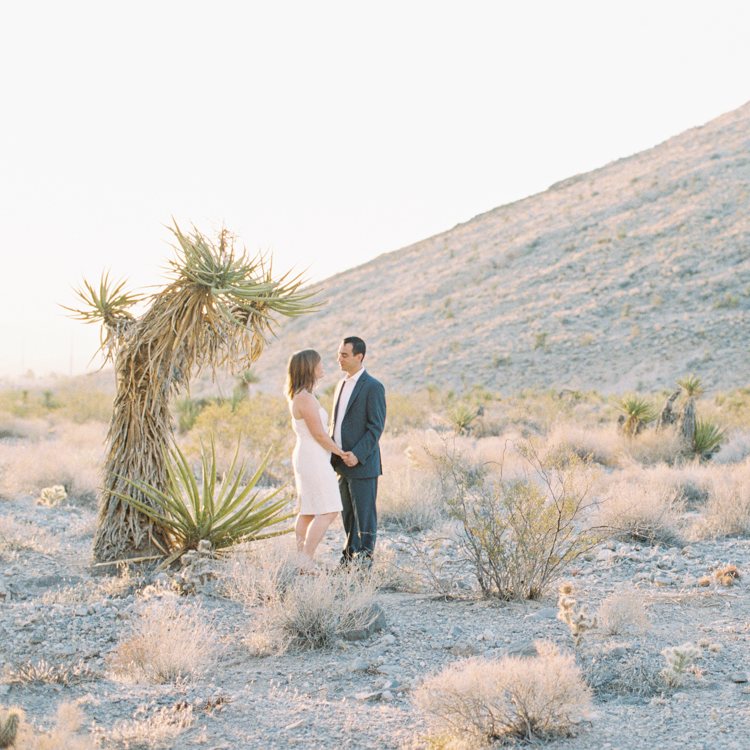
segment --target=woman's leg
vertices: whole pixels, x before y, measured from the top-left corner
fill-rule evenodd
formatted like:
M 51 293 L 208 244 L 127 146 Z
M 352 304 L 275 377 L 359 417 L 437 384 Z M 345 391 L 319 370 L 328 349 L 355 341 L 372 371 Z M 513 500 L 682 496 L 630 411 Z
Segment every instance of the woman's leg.
M 295 531 L 297 550 L 300 554 L 304 552 L 305 539 L 309 528 L 316 516 L 299 514 L 297 517 L 295 525 Z
M 328 528 L 338 514 L 337 512 L 316 515 L 312 518 L 312 522 L 308 524 L 303 547 L 300 551 L 302 552 L 309 562 L 312 562 L 313 557 L 317 547 Z

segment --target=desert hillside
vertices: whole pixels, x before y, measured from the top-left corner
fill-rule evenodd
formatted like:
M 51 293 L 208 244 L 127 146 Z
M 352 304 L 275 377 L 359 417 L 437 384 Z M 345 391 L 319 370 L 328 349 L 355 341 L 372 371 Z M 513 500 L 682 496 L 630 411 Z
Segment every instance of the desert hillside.
M 327 279 L 320 286 L 321 311 L 283 324 L 255 368 L 264 390 L 280 389 L 286 360 L 292 351 L 311 346 L 329 354 L 327 382 L 334 381 L 334 352 L 342 335 L 357 333 L 369 343 L 368 366 L 391 388 L 406 391 L 432 384 L 464 390 L 479 385 L 505 394 L 522 388 L 595 389 L 604 392 L 659 388 L 694 370 L 709 388 L 728 388 L 748 383 L 747 321 L 750 295 L 750 103 L 648 150 L 553 185 L 547 191 L 492 210 L 450 230 Z

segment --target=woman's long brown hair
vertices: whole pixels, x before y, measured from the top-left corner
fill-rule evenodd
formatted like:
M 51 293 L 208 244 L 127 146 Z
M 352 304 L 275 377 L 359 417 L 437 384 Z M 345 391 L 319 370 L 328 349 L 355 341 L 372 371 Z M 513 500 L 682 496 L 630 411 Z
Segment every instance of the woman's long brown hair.
M 321 361 L 321 357 L 317 351 L 310 349 L 296 352 L 290 357 L 288 364 L 285 390 L 285 394 L 290 401 L 297 393 L 307 390 L 312 391 L 316 380 L 314 370 Z

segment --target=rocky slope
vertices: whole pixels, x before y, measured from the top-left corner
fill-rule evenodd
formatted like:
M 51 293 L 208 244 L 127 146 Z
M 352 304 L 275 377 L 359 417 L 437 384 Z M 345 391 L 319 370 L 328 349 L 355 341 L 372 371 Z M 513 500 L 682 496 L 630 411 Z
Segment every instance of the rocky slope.
M 264 390 L 281 389 L 287 356 L 298 348 L 314 347 L 329 355 L 329 382 L 335 376 L 334 353 L 341 335 L 357 333 L 369 343 L 369 366 L 390 388 L 407 391 L 430 384 L 466 390 L 477 384 L 505 394 L 525 387 L 595 389 L 606 392 L 667 387 L 678 377 L 695 370 L 712 389 L 746 385 L 749 357 L 746 343 L 750 280 L 750 103 L 701 127 L 691 129 L 651 149 L 555 184 L 543 193 L 492 210 L 450 230 L 337 275 L 320 284 L 321 311 L 283 324 L 255 368 Z

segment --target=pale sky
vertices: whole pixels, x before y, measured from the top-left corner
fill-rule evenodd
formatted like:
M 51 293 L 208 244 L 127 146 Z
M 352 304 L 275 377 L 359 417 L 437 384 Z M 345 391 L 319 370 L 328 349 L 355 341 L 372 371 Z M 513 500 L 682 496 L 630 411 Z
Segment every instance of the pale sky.
M 98 329 L 67 319 L 58 304 L 74 304 L 72 287 L 109 269 L 114 278 L 129 277 L 134 287 L 156 283 L 169 256 L 170 221 L 208 231 L 223 224 L 241 236 L 249 252 L 272 250 L 276 270 L 309 269 L 309 278 L 320 279 L 430 236 L 495 207 L 547 189 L 554 182 L 643 150 L 750 101 L 750 4 L 745 0 L 619 2 L 384 0 L 374 2 L 176 1 L 27 0 L 0 4 L 0 88 L 2 124 L 0 143 L 0 231 L 4 276 L 1 304 L 0 376 L 83 373 L 98 345 Z

